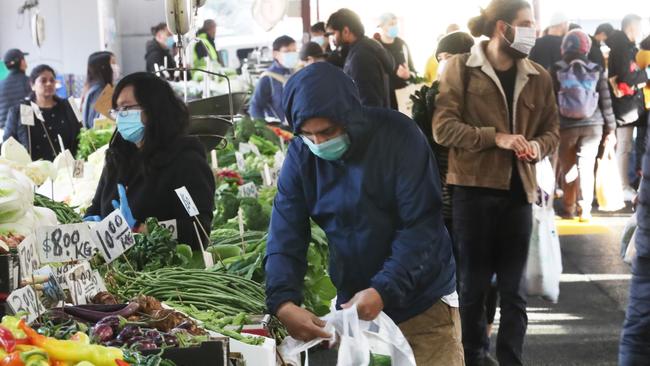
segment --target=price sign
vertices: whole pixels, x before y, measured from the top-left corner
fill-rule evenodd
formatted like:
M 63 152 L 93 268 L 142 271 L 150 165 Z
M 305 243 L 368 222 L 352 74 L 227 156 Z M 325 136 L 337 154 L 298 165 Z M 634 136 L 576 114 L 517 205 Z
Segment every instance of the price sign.
M 83 178 L 84 174 L 84 168 L 85 162 L 82 160 L 75 160 L 73 168 L 73 178 Z
M 282 166 L 285 159 L 285 154 L 281 151 L 279 151 L 275 153 L 274 158 L 274 167 L 280 170 Z
M 21 124 L 27 126 L 35 126 L 34 113 L 32 108 L 33 107 L 22 104 L 20 106 Z
M 41 262 L 38 254 L 35 247 L 35 239 L 33 235 L 29 235 L 18 245 L 17 249 L 19 257 L 20 269 L 22 277 L 25 278 L 31 276 L 33 272 L 41 267 Z
M 45 121 L 41 110 L 40 109 L 40 108 L 36 103 L 32 102 L 30 102 L 32 109 L 37 119 L 38 119 L 43 122 Z
M 241 143 L 240 142 L 238 151 L 243 155 L 248 153 L 252 151 L 252 144 L 245 143 Z
M 252 181 L 241 186 L 239 186 L 239 196 L 242 197 L 249 197 L 256 198 L 258 195 L 258 191 L 256 185 Z
M 239 171 L 244 172 L 246 169 L 246 165 L 245 160 L 242 153 L 238 152 L 235 152 L 236 161 L 237 163 L 237 167 Z
M 264 165 L 262 173 L 263 181 L 264 185 L 268 186 L 272 186 L 273 184 L 270 168 L 268 164 L 266 163 L 264 163 Z
M 173 239 L 178 239 L 178 233 L 177 222 L 174 218 L 170 220 L 164 221 L 160 221 L 159 224 L 162 227 L 170 231 Z
M 216 170 L 219 168 L 218 163 L 218 159 L 216 150 L 211 150 L 211 164 L 213 169 Z
M 39 251 L 41 263 L 66 262 L 76 260 L 88 260 L 93 254 L 93 248 L 91 233 L 87 224 L 83 223 L 75 224 L 62 225 L 54 227 L 41 227 L 36 230 L 36 245 Z
M 274 168 L 270 170 L 271 181 L 271 185 L 273 186 L 277 185 L 278 179 L 279 181 L 280 169 L 276 167 L 274 167 Z
M 67 278 L 68 275 L 72 269 L 78 265 L 74 263 L 65 263 L 64 265 L 57 267 L 53 267 L 53 273 L 57 281 L 62 289 L 69 289 Z
M 189 216 L 191 217 L 198 216 L 199 212 L 193 200 L 186 187 L 185 186 L 175 189 L 176 194 L 182 203 Z
M 68 101 L 73 111 L 78 122 L 82 122 L 83 120 L 81 113 L 81 110 L 74 96 L 69 96 Z
M 95 245 L 108 264 L 111 262 L 135 244 L 133 234 L 120 210 L 116 209 L 103 220 L 94 227 L 93 232 L 95 241 Z
M 46 310 L 38 298 L 37 294 L 32 287 L 28 285 L 12 292 L 7 299 L 7 302 L 14 313 L 26 313 L 28 322 L 32 322 L 41 314 Z
M 67 277 L 68 282 L 72 299 L 74 304 L 79 305 L 88 304 L 92 298 L 98 293 L 105 290 L 105 286 L 98 272 L 92 270 L 88 262 L 84 262 L 71 270 Z
M 260 157 L 262 156 L 260 151 L 258 147 L 254 144 L 250 144 L 250 148 L 253 153 L 258 157 Z
M 65 294 L 62 287 L 56 278 L 53 269 L 48 265 L 34 272 L 34 276 L 44 276 L 48 278 L 47 280 L 43 285 L 43 294 L 45 297 L 44 302 L 51 304 L 57 304 L 61 301 L 65 301 Z

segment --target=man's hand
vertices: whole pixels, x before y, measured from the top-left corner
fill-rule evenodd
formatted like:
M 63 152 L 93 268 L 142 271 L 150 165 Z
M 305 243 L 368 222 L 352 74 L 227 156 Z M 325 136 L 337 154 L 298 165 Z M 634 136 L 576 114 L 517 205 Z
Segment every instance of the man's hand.
M 328 339 L 333 336 L 322 329 L 325 327 L 326 323 L 307 310 L 298 306 L 291 302 L 286 302 L 279 307 L 277 313 L 278 318 L 286 327 L 290 335 L 294 338 L 302 341 L 307 342 L 317 338 L 323 338 Z
M 358 315 L 361 320 L 371 321 L 377 318 L 377 317 L 384 308 L 383 300 L 377 290 L 373 288 L 369 288 L 359 292 L 349 301 L 345 304 L 340 306 L 345 309 L 350 308 L 356 303 Z
M 403 64 L 399 65 L 397 70 L 396 72 L 397 76 L 404 80 L 408 80 L 410 77 L 410 70 L 409 70 L 407 65 Z
M 531 149 L 529 152 L 525 153 L 516 153 L 516 155 L 519 160 L 531 163 L 537 159 L 538 159 L 538 152 L 536 148 L 534 147 L 532 142 L 529 142 Z
M 610 146 L 615 146 L 617 142 L 616 135 L 616 133 L 614 132 L 610 132 L 605 136 L 603 145 Z
M 523 155 L 534 155 L 533 149 L 534 150 L 530 143 L 528 142 L 524 136 L 520 135 L 514 135 L 501 133 L 497 133 L 495 140 L 497 146 L 502 149 L 507 150 L 511 150 L 515 152 L 518 156 Z

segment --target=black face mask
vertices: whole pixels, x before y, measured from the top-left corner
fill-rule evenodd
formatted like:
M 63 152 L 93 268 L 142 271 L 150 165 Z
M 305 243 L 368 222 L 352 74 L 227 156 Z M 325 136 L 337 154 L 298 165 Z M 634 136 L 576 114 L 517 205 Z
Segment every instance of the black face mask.
M 501 51 L 507 54 L 515 60 L 523 59 L 529 56 L 528 55 L 517 50 L 511 47 L 511 45 L 514 40 L 514 32 L 511 27 L 508 27 L 505 34 L 502 34 L 499 47 Z

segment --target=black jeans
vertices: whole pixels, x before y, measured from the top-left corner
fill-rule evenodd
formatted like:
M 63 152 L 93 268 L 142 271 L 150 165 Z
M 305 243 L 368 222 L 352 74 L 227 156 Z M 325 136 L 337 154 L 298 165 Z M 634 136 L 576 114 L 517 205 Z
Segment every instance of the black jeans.
M 526 297 L 522 284 L 532 227 L 532 207 L 524 199 L 505 191 L 500 191 L 476 188 L 454 187 L 453 204 L 453 217 L 454 237 L 460 249 L 459 261 L 461 277 L 460 307 L 462 328 L 462 337 L 467 366 L 474 365 L 482 359 L 489 344 L 486 332 L 486 322 L 485 303 L 493 274 L 497 273 L 497 285 L 500 298 L 501 315 L 497 341 L 497 359 L 502 366 L 522 365 L 522 349 L 528 321 L 526 310 Z

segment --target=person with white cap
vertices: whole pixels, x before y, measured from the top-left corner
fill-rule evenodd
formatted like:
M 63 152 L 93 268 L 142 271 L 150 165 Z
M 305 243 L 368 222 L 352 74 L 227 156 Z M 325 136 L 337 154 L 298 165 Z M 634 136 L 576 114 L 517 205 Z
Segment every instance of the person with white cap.
M 31 90 L 29 79 L 26 74 L 27 66 L 25 59 L 25 53 L 18 49 L 10 49 L 5 53 L 3 61 L 10 72 L 8 76 L 4 80 L 0 81 L 0 128 L 4 128 L 6 122 L 8 111 L 13 107 L 17 105 L 30 94 Z
M 548 69 L 557 62 L 562 60 L 561 47 L 563 37 L 569 32 L 569 18 L 563 13 L 558 12 L 552 16 L 548 27 L 543 37 L 537 39 L 535 45 L 531 51 L 529 59 L 541 65 L 546 69 Z

